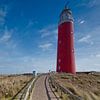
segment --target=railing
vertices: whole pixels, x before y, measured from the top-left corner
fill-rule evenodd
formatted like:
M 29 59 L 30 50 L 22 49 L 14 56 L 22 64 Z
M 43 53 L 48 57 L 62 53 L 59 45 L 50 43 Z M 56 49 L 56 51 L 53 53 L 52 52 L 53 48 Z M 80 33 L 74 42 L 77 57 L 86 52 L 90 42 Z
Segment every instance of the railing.
M 26 94 L 24 98 L 24 100 L 28 100 L 28 99 L 30 96 L 32 92 L 33 87 L 36 80 L 37 79 L 33 79 L 33 80 L 27 90 Z
M 60 93 L 60 97 L 63 98 L 63 94 L 67 95 L 66 94 L 67 94 L 68 98 L 69 96 L 70 100 L 85 100 L 83 98 L 73 93 L 68 89 L 62 86 L 58 83 L 57 83 L 53 77 L 51 75 L 49 78 L 49 81 L 51 85 L 55 90 L 57 92 L 59 89 Z
M 33 87 L 35 82 L 37 78 L 32 78 L 23 88 L 19 91 L 18 92 L 11 100 L 28 100 L 29 97 L 32 92 Z

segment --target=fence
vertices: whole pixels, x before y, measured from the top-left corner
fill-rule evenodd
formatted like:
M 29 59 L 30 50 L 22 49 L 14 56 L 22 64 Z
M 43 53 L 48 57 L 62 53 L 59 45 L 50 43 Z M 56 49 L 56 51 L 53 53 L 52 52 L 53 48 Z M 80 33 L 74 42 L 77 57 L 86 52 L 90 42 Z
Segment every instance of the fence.
M 57 92 L 59 89 L 60 93 L 60 97 L 63 98 L 63 94 L 67 95 L 65 94 L 67 94 L 70 99 L 71 100 L 85 100 L 83 98 L 79 96 L 74 94 L 68 89 L 62 86 L 58 83 L 56 82 L 54 78 L 50 76 L 49 79 L 49 81 L 52 86 L 55 90 Z
M 28 100 L 29 97 L 31 93 L 35 82 L 37 78 L 36 76 L 36 78 L 32 78 L 22 89 L 18 91 L 18 93 L 10 100 Z

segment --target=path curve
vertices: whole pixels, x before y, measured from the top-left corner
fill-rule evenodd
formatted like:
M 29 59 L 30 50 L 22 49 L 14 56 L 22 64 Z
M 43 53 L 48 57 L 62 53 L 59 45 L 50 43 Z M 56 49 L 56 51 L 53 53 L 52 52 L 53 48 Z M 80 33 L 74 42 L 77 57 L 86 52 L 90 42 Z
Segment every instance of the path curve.
M 53 92 L 52 91 L 49 85 L 48 79 L 48 75 L 41 75 L 37 80 L 35 83 L 34 87 L 31 98 L 30 100 L 58 100 L 60 99 L 57 99 Z

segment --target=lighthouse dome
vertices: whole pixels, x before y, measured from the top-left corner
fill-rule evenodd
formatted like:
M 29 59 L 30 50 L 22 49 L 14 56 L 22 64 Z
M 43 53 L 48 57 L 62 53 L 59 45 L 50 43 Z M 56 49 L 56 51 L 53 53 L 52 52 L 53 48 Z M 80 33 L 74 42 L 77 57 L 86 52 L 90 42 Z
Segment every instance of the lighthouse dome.
M 60 19 L 59 24 L 66 22 L 73 22 L 73 18 L 71 10 L 68 8 L 64 8 L 60 15 Z

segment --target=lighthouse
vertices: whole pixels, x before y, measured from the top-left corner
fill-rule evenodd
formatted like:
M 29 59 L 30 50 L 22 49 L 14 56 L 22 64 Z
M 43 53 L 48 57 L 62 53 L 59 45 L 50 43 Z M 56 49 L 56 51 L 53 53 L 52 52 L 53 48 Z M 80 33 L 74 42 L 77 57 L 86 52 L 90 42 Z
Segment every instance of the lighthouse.
M 57 64 L 56 71 L 59 72 L 63 72 L 75 74 L 76 73 L 75 68 L 75 62 L 74 47 L 74 28 L 73 26 L 74 22 L 71 10 L 69 8 L 65 7 L 62 11 L 60 15 L 60 19 L 58 25 L 58 40 L 57 55 Z

